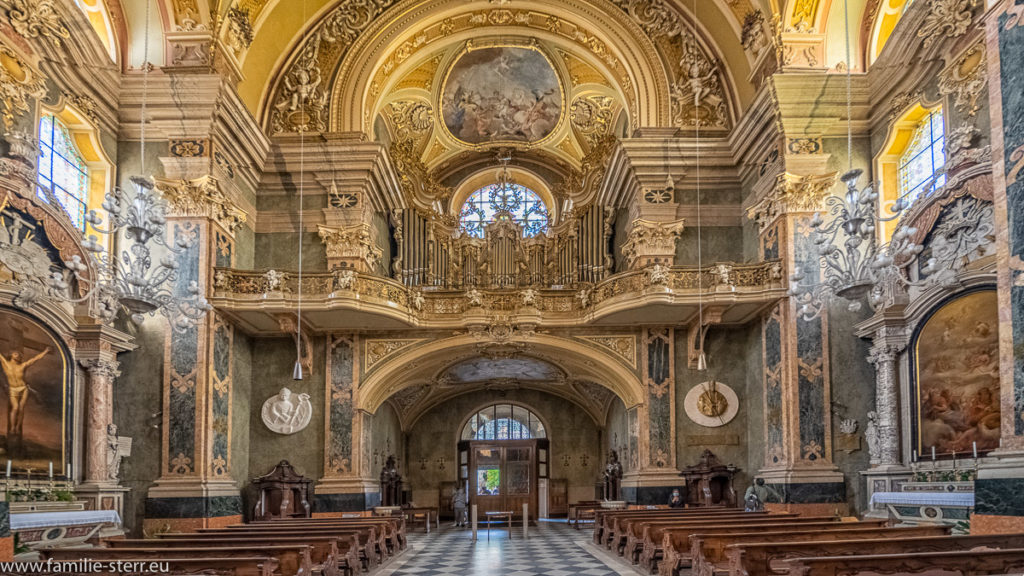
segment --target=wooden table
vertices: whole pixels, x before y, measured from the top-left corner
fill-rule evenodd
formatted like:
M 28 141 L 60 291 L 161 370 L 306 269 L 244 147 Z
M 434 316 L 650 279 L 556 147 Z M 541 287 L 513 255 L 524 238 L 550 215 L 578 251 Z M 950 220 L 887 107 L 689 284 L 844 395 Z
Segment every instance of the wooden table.
M 432 515 L 436 526 L 439 529 L 439 509 L 435 507 L 417 507 L 413 508 L 403 508 L 401 511 L 406 517 L 411 524 L 416 516 L 421 515 L 425 516 L 425 526 L 426 532 L 430 533 L 431 517 Z
M 491 522 L 497 519 L 503 518 L 507 518 L 508 522 L 509 534 L 510 540 L 512 537 L 512 521 L 514 512 L 510 511 L 489 511 L 484 513 L 487 520 L 487 535 L 489 541 L 490 535 Z

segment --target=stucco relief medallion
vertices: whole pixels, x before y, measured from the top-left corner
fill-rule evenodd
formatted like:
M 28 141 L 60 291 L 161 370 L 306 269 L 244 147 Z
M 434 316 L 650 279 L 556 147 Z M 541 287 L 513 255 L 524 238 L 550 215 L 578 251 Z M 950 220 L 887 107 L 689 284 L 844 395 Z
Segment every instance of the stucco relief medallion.
M 731 421 L 738 414 L 739 400 L 733 389 L 724 383 L 713 381 L 707 381 L 694 386 L 686 395 L 684 401 L 684 408 L 689 418 L 698 424 L 707 427 L 716 427 L 724 425 Z
M 261 413 L 264 424 L 271 430 L 280 434 L 291 434 L 301 431 L 309 424 L 312 414 L 312 406 L 308 394 L 302 393 L 296 395 L 286 387 L 277 394 L 269 398 L 264 402 Z

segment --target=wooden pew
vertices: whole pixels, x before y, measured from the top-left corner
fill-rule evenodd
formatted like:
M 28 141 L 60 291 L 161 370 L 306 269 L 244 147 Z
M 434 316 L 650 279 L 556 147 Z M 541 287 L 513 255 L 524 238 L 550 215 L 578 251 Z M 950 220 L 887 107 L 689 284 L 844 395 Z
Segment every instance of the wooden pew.
M 358 540 L 355 534 L 346 535 L 340 534 L 323 536 L 305 535 L 283 536 L 274 534 L 262 536 L 228 535 L 221 536 L 176 533 L 159 535 L 157 539 L 114 539 L 103 541 L 106 547 L 111 548 L 143 546 L 149 548 L 155 547 L 166 548 L 189 547 L 242 547 L 298 544 L 310 546 L 311 562 L 326 576 L 336 576 L 339 569 L 346 573 L 358 571 L 361 565 Z
M 138 547 L 58 549 L 44 550 L 44 556 L 62 562 L 79 560 L 85 558 L 98 561 L 107 561 L 154 557 L 165 559 L 212 558 L 248 558 L 258 554 L 275 559 L 281 576 L 311 576 L 313 567 L 310 554 L 310 546 L 302 544 L 293 545 L 268 545 L 237 547 L 212 547 L 208 548 L 196 547 L 165 548 L 161 547 Z
M 378 523 L 389 527 L 386 536 L 394 552 L 407 547 L 407 523 L 401 515 L 394 516 L 372 517 L 340 518 L 285 519 L 272 521 L 261 521 L 243 525 L 241 526 L 268 525 L 281 525 L 285 526 L 298 525 L 308 525 L 317 526 L 321 525 L 334 526 L 345 526 L 362 523 Z
M 794 518 L 799 515 L 795 513 L 787 513 L 769 514 L 765 512 L 756 512 L 709 516 L 689 516 L 669 519 L 660 517 L 656 519 L 640 518 L 629 518 L 617 520 L 617 525 L 613 525 L 611 538 L 612 548 L 635 563 L 643 546 L 645 529 L 652 526 L 661 527 L 668 527 L 677 526 L 683 523 L 707 522 L 752 521 L 759 518 L 777 520 L 783 518 Z
M 651 572 L 656 571 L 660 560 L 666 555 L 663 550 L 664 536 L 667 531 L 678 532 L 684 529 L 690 529 L 689 534 L 702 528 L 715 529 L 720 528 L 735 531 L 743 531 L 752 526 L 763 528 L 779 525 L 801 525 L 806 524 L 817 525 L 838 523 L 841 518 L 831 517 L 800 516 L 793 513 L 779 513 L 746 517 L 742 515 L 738 518 L 723 518 L 717 521 L 705 521 L 700 524 L 690 523 L 680 523 L 668 524 L 659 522 L 644 524 L 639 543 L 640 549 L 637 562 Z M 678 535 L 683 539 L 678 542 L 686 542 L 682 534 Z M 689 551 L 688 544 L 684 551 Z
M 908 537 L 901 535 L 887 534 L 881 539 L 827 540 L 816 539 L 802 542 L 746 542 L 728 545 L 725 550 L 730 576 L 766 576 L 787 573 L 783 560 L 806 557 L 865 555 L 866 551 L 872 554 L 902 554 L 967 550 L 979 547 L 998 549 L 1024 546 L 1024 534 L 1006 534 Z
M 313 527 L 301 526 L 284 527 L 264 526 L 250 528 L 243 526 L 235 528 L 211 529 L 201 529 L 196 532 L 202 535 L 212 534 L 243 536 L 276 535 L 290 535 L 303 536 L 308 535 L 331 536 L 350 536 L 355 535 L 358 539 L 358 549 L 361 557 L 369 567 L 375 566 L 383 562 L 387 555 L 387 546 L 383 531 L 378 531 L 378 526 Z M 170 535 L 161 535 L 162 538 Z
M 690 538 L 692 566 L 691 574 L 695 576 L 712 576 L 717 568 L 728 570 L 728 559 L 725 554 L 725 546 L 747 542 L 799 542 L 813 540 L 845 540 L 911 536 L 942 536 L 948 534 L 948 526 L 921 526 L 896 528 L 884 527 L 863 527 L 860 522 L 840 524 L 837 528 L 825 530 L 803 530 L 798 527 L 781 529 L 773 528 L 766 531 L 712 535 L 692 534 Z
M 724 514 L 720 513 L 706 514 L 682 514 L 668 515 L 660 514 L 635 516 L 631 515 L 615 516 L 607 519 L 605 530 L 607 534 L 605 543 L 605 547 L 619 552 L 622 547 L 626 544 L 628 536 L 628 526 L 634 522 L 686 522 L 723 520 L 733 518 L 742 518 L 760 516 L 767 516 L 766 512 L 736 512 Z M 796 516 L 791 512 L 789 516 Z
M 606 543 L 612 524 L 616 518 L 635 517 L 649 517 L 653 518 L 658 516 L 673 517 L 684 516 L 693 514 L 700 515 L 711 515 L 743 512 L 737 508 L 691 508 L 687 509 L 653 510 L 647 511 L 613 510 L 601 510 L 595 511 L 594 535 L 594 543 L 599 545 Z
M 670 528 L 664 530 L 662 544 L 662 561 L 650 567 L 653 572 L 655 567 L 661 576 L 674 576 L 680 568 L 689 567 L 692 562 L 690 536 L 697 534 L 711 535 L 749 533 L 762 534 L 778 531 L 786 531 L 787 527 L 776 522 L 758 522 L 727 526 L 720 526 L 712 528 Z M 836 530 L 865 529 L 876 529 L 885 527 L 887 520 L 870 520 L 862 522 L 841 522 L 837 518 L 831 521 L 796 524 L 789 527 L 790 531 L 813 531 L 820 532 Z
M 790 576 L 855 576 L 861 574 L 895 574 L 900 575 L 929 574 L 960 574 L 966 576 L 1019 574 L 1024 572 L 1024 547 L 1010 549 L 931 552 L 927 553 L 816 557 L 787 560 Z

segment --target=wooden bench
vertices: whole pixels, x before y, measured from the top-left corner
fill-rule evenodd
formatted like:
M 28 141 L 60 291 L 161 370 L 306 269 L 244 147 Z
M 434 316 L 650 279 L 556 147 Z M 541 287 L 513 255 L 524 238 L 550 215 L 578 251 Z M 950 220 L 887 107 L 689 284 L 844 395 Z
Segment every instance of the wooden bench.
M 730 509 L 724 508 L 711 509 L 707 508 L 694 508 L 690 509 L 677 509 L 642 511 L 614 510 L 601 510 L 595 511 L 594 533 L 594 544 L 605 544 L 609 536 L 608 532 L 616 518 L 637 517 L 648 517 L 653 518 L 661 516 L 668 517 L 676 517 L 692 515 L 712 515 L 742 512 L 742 510 L 734 508 Z
M 254 522 L 245 526 L 260 525 L 330 525 L 371 524 L 385 524 L 394 534 L 389 533 L 388 538 L 392 540 L 395 550 L 404 549 L 407 544 L 407 522 L 401 514 L 393 516 L 367 517 L 358 516 L 348 518 L 344 517 L 288 519 L 269 521 Z
M 897 574 L 901 575 L 926 574 L 958 574 L 966 576 L 1021 574 L 1024 570 L 1024 547 L 1010 549 L 931 552 L 927 553 L 842 556 L 799 558 L 787 561 L 790 576 L 856 576 L 862 574 Z
M 246 534 L 277 533 L 330 535 L 343 533 L 348 534 L 353 533 L 358 534 L 360 550 L 369 565 L 375 565 L 384 561 L 389 555 L 389 539 L 386 525 L 374 523 L 349 523 L 342 525 L 331 525 L 325 524 L 315 525 L 274 523 L 270 524 L 253 524 L 235 525 L 224 528 L 199 529 L 200 534 Z
M 897 528 L 883 527 L 864 527 L 858 523 L 841 523 L 840 527 L 823 530 L 804 530 L 798 527 L 781 529 L 773 528 L 766 531 L 752 531 L 744 533 L 706 535 L 702 534 L 694 534 L 690 536 L 692 566 L 691 574 L 695 576 L 712 576 L 717 568 L 728 570 L 728 559 L 725 553 L 726 546 L 747 542 L 788 542 L 867 539 L 908 536 L 940 536 L 948 534 L 948 526 L 922 526 Z
M 795 513 L 786 513 L 770 514 L 763 512 L 752 512 L 725 515 L 709 516 L 691 516 L 671 519 L 661 518 L 655 519 L 639 518 L 621 519 L 617 521 L 618 525 L 613 527 L 612 548 L 636 564 L 638 554 L 642 551 L 646 528 L 651 527 L 669 527 L 697 522 L 725 522 L 734 521 L 739 522 L 770 518 L 774 520 L 786 518 L 794 518 L 799 515 Z
M 869 551 L 873 554 L 902 554 L 967 550 L 978 547 L 997 548 L 1012 548 L 1024 545 L 1024 534 L 1007 534 L 909 537 L 902 534 L 896 535 L 891 533 L 880 539 L 830 540 L 815 539 L 801 542 L 746 542 L 728 545 L 725 550 L 730 576 L 767 576 L 787 573 L 789 566 L 782 561 L 796 558 L 841 555 L 862 555 Z
M 674 576 L 681 568 L 690 567 L 692 561 L 690 537 L 696 534 L 710 535 L 755 533 L 764 534 L 772 532 L 787 531 L 786 525 L 775 522 L 759 522 L 727 526 L 721 526 L 710 528 L 678 528 L 666 529 L 663 534 L 662 549 L 662 562 L 654 564 L 661 576 Z M 819 533 L 826 531 L 841 530 L 883 528 L 888 520 L 872 520 L 861 522 L 841 522 L 837 518 L 832 521 L 815 522 L 791 525 L 788 531 L 812 531 Z
M 332 576 L 339 570 L 345 573 L 353 573 L 359 570 L 361 564 L 358 541 L 355 534 L 322 536 L 304 535 L 284 536 L 275 534 L 260 536 L 228 535 L 223 536 L 188 534 L 163 534 L 155 539 L 138 540 L 128 539 L 103 541 L 108 548 L 144 546 L 148 548 L 157 547 L 163 548 L 196 547 L 235 547 L 296 544 L 310 546 L 310 553 L 312 564 L 327 576 Z
M 767 516 L 765 512 L 737 512 L 725 514 L 688 514 L 666 515 L 662 514 L 635 516 L 618 516 L 607 519 L 605 530 L 607 535 L 604 543 L 607 548 L 618 551 L 626 543 L 628 536 L 628 527 L 635 522 L 662 522 L 666 523 L 679 522 L 708 521 L 722 520 L 734 518 L 744 518 L 760 516 Z M 788 513 L 789 517 L 797 514 Z
M 839 523 L 839 517 L 825 517 L 801 516 L 790 513 L 784 514 L 771 514 L 750 518 L 727 518 L 716 521 L 684 524 L 678 523 L 673 524 L 651 523 L 644 526 L 640 537 L 638 563 L 650 572 L 657 572 L 658 564 L 665 555 L 663 548 L 665 533 L 671 531 L 681 538 L 678 542 L 688 542 L 683 534 L 677 534 L 684 529 L 688 529 L 690 534 L 705 528 L 712 530 L 722 529 L 734 531 L 745 531 L 751 527 L 766 528 L 778 525 L 818 525 Z M 689 551 L 687 543 L 685 551 Z
M 106 561 L 156 557 L 169 560 L 196 558 L 250 558 L 256 555 L 265 556 L 276 559 L 280 576 L 311 576 L 313 568 L 310 553 L 310 546 L 302 544 L 293 545 L 268 545 L 237 547 L 212 547 L 208 548 L 196 547 L 165 548 L 159 547 L 133 547 L 74 549 L 52 549 L 44 551 L 44 556 L 56 561 L 69 562 L 86 558 L 97 561 Z

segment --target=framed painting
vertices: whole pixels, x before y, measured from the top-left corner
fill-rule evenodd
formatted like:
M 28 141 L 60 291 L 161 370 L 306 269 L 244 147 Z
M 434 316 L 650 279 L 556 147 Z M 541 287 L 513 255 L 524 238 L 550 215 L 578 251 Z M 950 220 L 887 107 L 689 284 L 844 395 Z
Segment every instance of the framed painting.
M 913 344 L 913 382 L 916 399 L 913 405 L 914 443 L 922 459 L 930 454 L 933 446 L 938 455 L 949 458 L 953 453 L 970 455 L 976 444 L 979 454 L 999 447 L 1001 410 L 1000 397 L 997 303 L 995 290 L 987 289 L 971 292 L 947 301 L 927 317 L 915 336 Z
M 67 449 L 70 431 L 72 366 L 67 349 L 50 329 L 34 318 L 12 308 L 0 307 L 0 405 L 0 464 L 6 467 L 6 460 L 11 459 L 14 474 L 22 475 L 28 470 L 46 476 L 49 464 L 53 463 L 56 475 L 62 476 L 69 458 Z
M 531 46 L 495 46 L 467 49 L 458 56 L 447 73 L 442 87 L 440 106 L 443 123 L 451 136 L 461 143 L 474 146 L 497 142 L 533 144 L 545 140 L 555 132 L 562 120 L 563 98 L 561 82 L 552 64 L 540 50 Z

